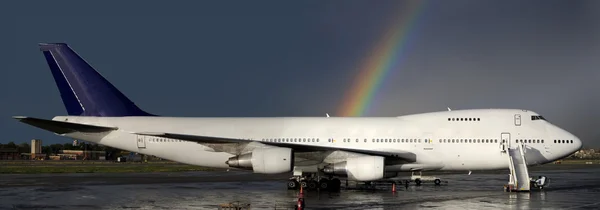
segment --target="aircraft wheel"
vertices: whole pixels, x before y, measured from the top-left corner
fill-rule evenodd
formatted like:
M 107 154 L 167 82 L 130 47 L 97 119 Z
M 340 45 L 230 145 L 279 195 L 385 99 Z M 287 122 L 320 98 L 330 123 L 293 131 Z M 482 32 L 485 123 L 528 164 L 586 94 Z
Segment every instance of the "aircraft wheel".
M 295 180 L 289 180 L 287 184 L 288 189 L 293 190 L 297 189 L 298 187 L 298 182 Z
M 300 182 L 300 186 L 305 189 L 308 187 L 308 181 L 304 180 Z
M 437 186 L 441 185 L 441 180 L 439 179 L 435 179 L 434 182 L 435 185 Z
M 415 179 L 415 182 L 417 186 L 420 186 L 422 182 L 421 179 Z
M 317 182 L 313 180 L 312 180 L 308 182 L 308 188 L 311 189 L 316 189 L 318 186 L 318 182 Z
M 325 178 L 324 178 L 320 180 L 319 183 L 319 188 L 322 190 L 327 190 L 329 187 L 329 180 Z
M 337 178 L 333 178 L 330 182 L 330 186 L 329 186 L 331 191 L 339 191 L 341 187 L 341 181 Z

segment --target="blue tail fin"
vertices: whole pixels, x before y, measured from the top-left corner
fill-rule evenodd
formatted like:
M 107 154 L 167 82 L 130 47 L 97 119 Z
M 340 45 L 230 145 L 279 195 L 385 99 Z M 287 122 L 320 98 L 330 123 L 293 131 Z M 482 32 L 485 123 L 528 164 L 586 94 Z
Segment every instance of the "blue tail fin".
M 43 53 L 50 68 L 57 86 L 60 92 L 64 104 L 69 115 L 117 117 L 118 116 L 154 116 L 142 110 L 96 71 L 84 60 L 66 44 L 62 43 L 42 43 L 39 48 Z

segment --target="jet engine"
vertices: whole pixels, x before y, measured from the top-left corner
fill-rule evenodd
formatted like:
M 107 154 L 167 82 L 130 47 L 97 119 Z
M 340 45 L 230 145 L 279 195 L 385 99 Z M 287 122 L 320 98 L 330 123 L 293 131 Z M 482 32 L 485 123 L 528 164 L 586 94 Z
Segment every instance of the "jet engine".
M 360 181 L 372 181 L 379 180 L 384 178 L 384 157 L 378 156 L 363 156 L 357 157 L 347 158 L 346 161 L 340 162 L 325 166 L 323 170 L 324 174 L 347 176 L 349 180 Z
M 225 162 L 231 167 L 252 170 L 256 173 L 273 174 L 288 172 L 293 169 L 293 154 L 292 149 L 288 148 L 255 148 L 252 152 L 236 156 L 230 158 Z

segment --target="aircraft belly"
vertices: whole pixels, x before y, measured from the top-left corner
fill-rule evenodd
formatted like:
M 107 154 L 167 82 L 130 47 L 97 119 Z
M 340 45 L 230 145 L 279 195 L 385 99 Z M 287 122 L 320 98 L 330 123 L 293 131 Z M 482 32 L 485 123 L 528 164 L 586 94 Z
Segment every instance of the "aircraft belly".
M 180 141 L 152 141 L 148 138 L 144 139 L 143 145 L 137 141 L 136 135 L 122 132 L 112 132 L 97 143 L 104 145 L 130 151 L 137 152 L 142 154 L 151 155 L 170 160 L 187 164 L 209 167 L 222 168 L 230 168 L 225 162 L 233 155 L 223 152 L 211 152 L 212 149 L 194 142 Z

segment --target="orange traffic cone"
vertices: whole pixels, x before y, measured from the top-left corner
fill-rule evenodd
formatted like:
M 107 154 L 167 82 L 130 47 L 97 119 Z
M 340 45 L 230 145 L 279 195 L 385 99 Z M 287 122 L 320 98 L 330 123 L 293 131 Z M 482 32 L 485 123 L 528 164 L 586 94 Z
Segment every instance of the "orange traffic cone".
M 303 210 L 304 208 L 304 206 L 303 201 L 300 197 L 297 202 L 296 209 L 299 210 Z

